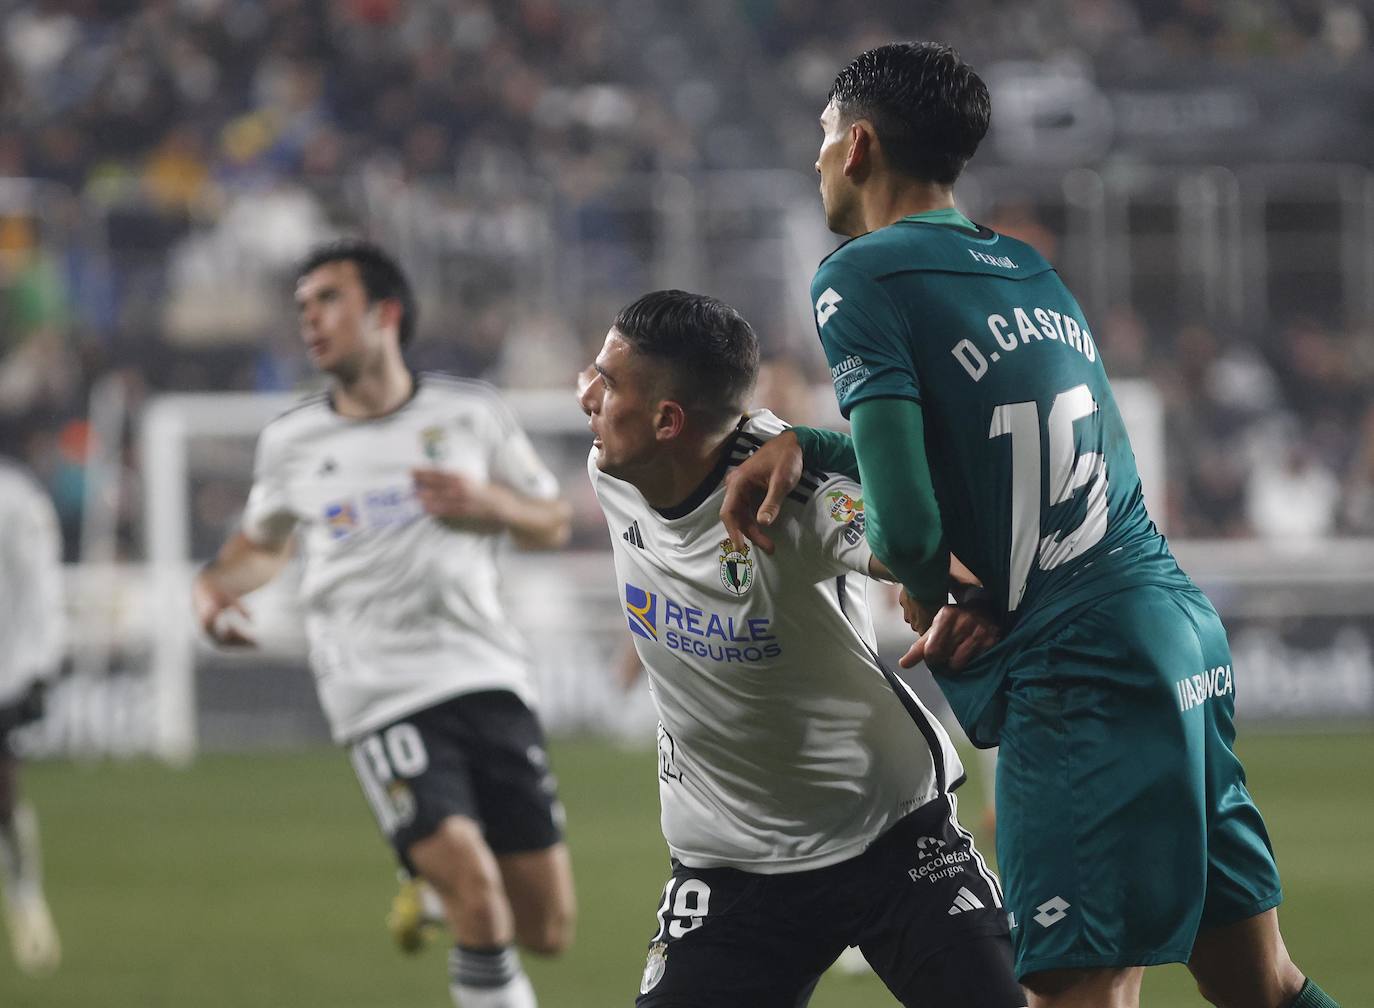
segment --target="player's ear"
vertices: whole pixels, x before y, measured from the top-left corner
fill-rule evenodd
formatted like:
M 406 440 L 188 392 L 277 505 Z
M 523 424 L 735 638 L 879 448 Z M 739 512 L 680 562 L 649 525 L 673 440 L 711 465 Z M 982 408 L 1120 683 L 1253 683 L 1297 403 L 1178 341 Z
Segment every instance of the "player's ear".
M 681 435 L 686 426 L 687 416 L 684 407 L 679 403 L 673 400 L 664 400 L 660 402 L 655 422 L 655 431 L 656 439 L 661 442 L 669 441 Z
M 399 334 L 402 316 L 404 309 L 400 300 L 395 298 L 384 298 L 376 302 L 374 307 L 379 325 L 386 327 L 394 327 Z
M 844 165 L 844 175 L 852 176 L 867 172 L 872 164 L 873 151 L 876 145 L 876 136 L 869 121 L 860 119 L 849 126 L 849 143 Z

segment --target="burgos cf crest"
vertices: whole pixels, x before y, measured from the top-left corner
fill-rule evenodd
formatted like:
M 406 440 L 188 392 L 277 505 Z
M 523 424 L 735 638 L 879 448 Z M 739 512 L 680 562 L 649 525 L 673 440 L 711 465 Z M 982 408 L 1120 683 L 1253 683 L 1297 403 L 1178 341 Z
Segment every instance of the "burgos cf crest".
M 443 461 L 448 454 L 447 431 L 441 426 L 431 426 L 423 429 L 420 434 L 424 456 L 431 462 L 436 463 Z
M 626 609 L 629 629 L 635 634 L 649 640 L 657 640 L 657 595 L 626 582 L 625 587 Z
M 749 555 L 750 547 L 747 542 L 737 549 L 729 538 L 721 540 L 720 576 L 723 586 L 735 596 L 742 596 L 748 592 L 754 581 L 753 561 Z

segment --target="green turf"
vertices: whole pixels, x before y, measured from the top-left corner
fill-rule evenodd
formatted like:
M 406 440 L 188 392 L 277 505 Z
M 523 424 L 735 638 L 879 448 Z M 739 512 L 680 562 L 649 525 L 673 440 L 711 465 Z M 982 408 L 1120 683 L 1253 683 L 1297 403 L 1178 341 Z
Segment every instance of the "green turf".
M 66 959 L 58 975 L 41 981 L 19 978 L 0 949 L 0 1006 L 7 1008 L 223 1008 L 264 1005 L 298 1008 L 447 1008 L 442 949 L 409 960 L 394 952 L 380 923 L 393 886 L 390 864 L 343 757 L 332 750 L 206 758 L 184 773 L 146 762 L 98 765 L 46 764 L 28 768 L 27 783 L 44 825 L 51 902 L 64 938 Z M 1288 894 L 1282 920 L 1295 960 L 1349 1007 L 1374 988 L 1374 910 L 1369 899 L 1374 890 L 1374 733 L 1334 735 L 1251 735 L 1242 748 L 1256 795 L 1270 822 Z M 529 964 L 545 1008 L 602 1008 L 631 1005 L 667 862 L 657 823 L 653 756 L 589 741 L 555 744 L 554 756 L 568 807 L 581 913 L 576 949 L 559 962 Z M 816 1008 L 853 1008 L 893 1004 L 875 980 L 826 977 L 813 1003 Z M 1143 1003 L 1154 1008 L 1201 1005 L 1180 968 L 1151 971 Z M 969 819 L 977 799 L 969 793 L 962 804 Z

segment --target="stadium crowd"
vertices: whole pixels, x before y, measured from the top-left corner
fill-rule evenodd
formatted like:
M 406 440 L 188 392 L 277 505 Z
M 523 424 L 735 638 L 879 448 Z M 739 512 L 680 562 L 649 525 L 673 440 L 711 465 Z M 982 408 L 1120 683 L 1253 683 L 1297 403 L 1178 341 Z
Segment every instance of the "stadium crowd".
M 703 4 L 553 0 L 21 0 L 7 5 L 0 46 L 0 445 L 33 466 L 55 496 L 71 554 L 78 542 L 90 388 L 101 375 L 121 374 L 134 407 L 151 390 L 284 389 L 305 374 L 281 277 L 321 234 L 390 216 L 404 193 L 428 193 L 386 238 L 406 252 L 463 245 L 455 274 L 431 276 L 415 363 L 516 382 L 565 386 L 589 343 L 601 339 L 608 305 L 655 285 L 642 260 L 643 221 L 622 207 L 645 173 L 808 167 L 815 155 L 817 102 L 844 58 L 873 43 L 918 32 L 958 44 L 971 60 L 1107 61 L 1161 74 L 1180 61 L 1337 69 L 1368 64 L 1368 10 L 1352 0 L 1181 1 L 1049 0 L 1006 6 L 983 0 L 869 3 L 863 18 L 836 24 L 833 5 L 815 0 L 724 0 Z M 1152 378 L 1166 399 L 1171 477 L 1170 534 L 1283 539 L 1374 531 L 1374 335 L 1328 304 L 1274 320 L 1262 333 L 1174 319 L 1156 305 L 1119 303 L 1096 323 L 1112 375 Z M 620 285 L 561 314 L 529 308 L 512 276 L 534 271 L 546 246 L 576 252 L 583 271 L 614 276 Z M 986 221 L 1032 241 L 1054 242 L 1032 211 L 1016 215 Z M 441 207 L 449 232 L 407 247 Z M 813 380 L 825 381 L 819 354 L 802 364 Z M 538 348 L 511 362 L 515 342 Z M 784 323 L 759 319 L 765 335 Z

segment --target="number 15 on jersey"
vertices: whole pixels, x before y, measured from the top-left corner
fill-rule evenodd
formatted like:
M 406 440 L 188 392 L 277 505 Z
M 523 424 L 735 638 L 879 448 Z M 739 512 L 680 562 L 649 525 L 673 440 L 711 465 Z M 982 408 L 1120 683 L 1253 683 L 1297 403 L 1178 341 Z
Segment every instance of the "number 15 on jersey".
M 1106 458 L 1099 452 L 1078 454 L 1073 426 L 1080 421 L 1097 418 L 1098 406 L 1085 383 L 1057 394 L 1044 418 L 1036 400 L 999 404 L 992 413 L 988 438 L 1011 437 L 1011 551 L 1008 573 L 1007 612 L 1014 612 L 1020 605 L 1033 566 L 1047 572 L 1079 556 L 1100 542 L 1106 534 L 1108 513 Z M 1049 510 L 1073 499 L 1080 491 L 1086 494 L 1086 508 L 1082 519 L 1074 528 L 1055 528 Z M 1042 418 L 1049 459 L 1042 487 Z

